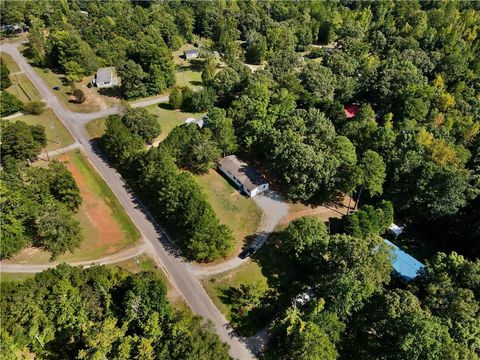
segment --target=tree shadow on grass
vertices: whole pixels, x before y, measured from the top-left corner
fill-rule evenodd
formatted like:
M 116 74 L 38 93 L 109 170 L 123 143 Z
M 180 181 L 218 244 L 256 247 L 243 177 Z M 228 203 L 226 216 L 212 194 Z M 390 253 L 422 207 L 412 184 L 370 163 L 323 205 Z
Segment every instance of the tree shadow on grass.
M 164 103 L 160 103 L 159 102 L 158 107 L 165 110 L 173 110 L 171 111 L 175 110 L 171 104 L 166 102 Z

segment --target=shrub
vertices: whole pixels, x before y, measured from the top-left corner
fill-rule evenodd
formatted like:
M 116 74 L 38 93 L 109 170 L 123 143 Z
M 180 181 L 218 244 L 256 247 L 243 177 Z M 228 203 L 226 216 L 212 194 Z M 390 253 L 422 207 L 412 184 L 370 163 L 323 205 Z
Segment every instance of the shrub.
M 73 91 L 73 95 L 75 98 L 75 103 L 82 104 L 86 99 L 84 92 L 80 89 L 74 89 Z
M 42 101 L 36 100 L 34 101 L 32 101 L 25 104 L 23 108 L 24 112 L 29 114 L 38 115 L 44 112 L 45 110 L 45 105 Z
M 0 116 L 7 116 L 19 111 L 23 109 L 23 104 L 18 98 L 11 94 L 5 91 L 1 91 L 3 92 L 0 92 Z

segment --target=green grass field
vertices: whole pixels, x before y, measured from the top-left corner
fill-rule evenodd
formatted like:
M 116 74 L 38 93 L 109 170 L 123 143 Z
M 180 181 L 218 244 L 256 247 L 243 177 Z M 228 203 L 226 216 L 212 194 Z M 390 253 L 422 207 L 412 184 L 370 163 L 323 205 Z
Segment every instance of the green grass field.
M 7 67 L 11 73 L 20 72 L 21 70 L 17 64 L 9 54 L 2 52 L 1 51 L 0 56 Z
M 16 96 L 20 100 L 25 103 L 35 100 L 40 100 L 41 97 L 36 89 L 25 74 L 21 73 L 17 74 L 11 74 L 10 77 L 12 85 L 5 90 Z
M 94 139 L 99 138 L 104 134 L 105 130 L 105 124 L 106 118 L 100 118 L 91 121 L 86 124 L 85 128 L 90 138 L 90 139 Z
M 241 195 L 224 177 L 214 170 L 210 170 L 207 174 L 195 177 L 196 182 L 201 186 L 221 223 L 226 225 L 233 231 L 236 241 L 234 253 L 235 255 L 242 247 L 246 238 L 256 233 L 260 223 L 262 214 L 260 209 L 256 205 L 253 199 Z
M 48 109 L 39 115 L 26 115 L 18 117 L 11 120 L 14 121 L 21 120 L 31 125 L 35 125 L 39 124 L 44 126 L 47 138 L 47 151 L 58 149 L 69 145 L 74 143 L 74 139 L 56 116 L 51 109 Z
M 32 278 L 36 275 L 33 273 L 0 273 L 0 282 L 2 282 L 23 281 L 29 278 Z
M 67 161 L 67 166 L 72 173 L 80 189 L 83 201 L 78 212 L 75 216 L 80 223 L 84 238 L 79 248 L 72 253 L 66 253 L 58 257 L 57 262 L 70 262 L 94 259 L 113 254 L 132 245 L 140 238 L 140 234 L 108 186 L 80 151 L 73 151 L 58 157 L 62 161 Z M 43 264 L 48 262 L 50 257 L 49 253 L 29 247 L 7 261 L 13 263 Z
M 193 89 L 199 88 L 202 84 L 201 72 L 192 67 L 188 65 L 178 66 L 177 67 L 175 74 L 176 81 L 176 85 L 180 87 L 185 87 L 187 86 Z
M 147 111 L 158 116 L 162 131 L 160 135 L 155 141 L 161 141 L 165 139 L 174 127 L 178 126 L 184 123 L 185 120 L 191 117 L 198 118 L 204 115 L 203 113 L 189 113 L 178 110 L 171 109 L 167 103 L 162 103 L 157 105 L 153 105 L 146 107 Z

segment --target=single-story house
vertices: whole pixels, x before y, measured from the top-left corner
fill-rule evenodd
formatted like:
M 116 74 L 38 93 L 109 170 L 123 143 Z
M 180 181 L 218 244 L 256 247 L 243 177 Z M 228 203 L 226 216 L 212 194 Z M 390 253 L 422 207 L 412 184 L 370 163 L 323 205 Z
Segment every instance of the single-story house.
M 191 118 L 186 119 L 185 122 L 187 125 L 192 123 L 197 125 L 200 129 L 203 127 L 204 123 L 203 117 L 199 119 Z
M 250 197 L 252 197 L 264 191 L 268 190 L 269 186 L 267 182 L 256 169 L 239 159 L 234 155 L 229 155 L 218 161 L 218 169 L 222 172 L 237 185 L 243 191 Z
M 199 51 L 197 49 L 193 49 L 191 50 L 186 50 L 184 51 L 184 55 L 186 60 L 197 58 L 199 55 Z
M 99 88 L 105 88 L 112 87 L 116 85 L 117 85 L 117 78 L 115 75 L 115 71 L 114 67 L 105 67 L 98 69 L 98 70 L 93 80 L 93 84 Z

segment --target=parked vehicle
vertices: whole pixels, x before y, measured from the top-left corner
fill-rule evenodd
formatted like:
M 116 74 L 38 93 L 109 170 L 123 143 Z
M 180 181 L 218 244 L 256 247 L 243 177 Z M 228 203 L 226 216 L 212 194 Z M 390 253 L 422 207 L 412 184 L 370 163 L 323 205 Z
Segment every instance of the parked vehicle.
M 241 259 L 244 259 L 248 257 L 249 257 L 254 254 L 256 250 L 255 249 L 254 247 L 249 247 L 245 249 L 237 256 Z

